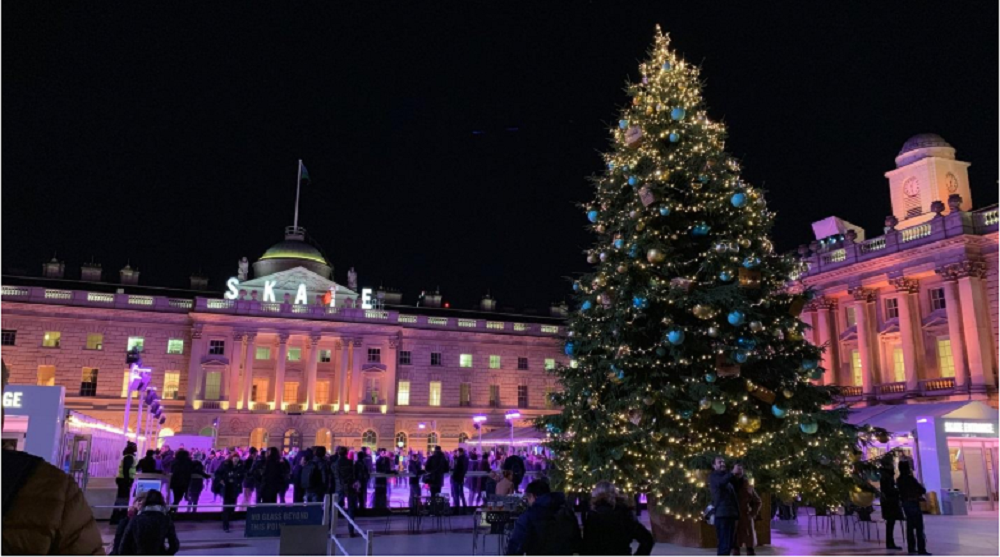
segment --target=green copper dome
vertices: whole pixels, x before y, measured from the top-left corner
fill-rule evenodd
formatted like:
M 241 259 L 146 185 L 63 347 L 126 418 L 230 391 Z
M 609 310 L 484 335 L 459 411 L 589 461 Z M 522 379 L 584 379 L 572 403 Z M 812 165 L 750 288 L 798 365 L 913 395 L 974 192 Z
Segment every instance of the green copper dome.
M 303 267 L 329 280 L 332 274 L 332 267 L 318 248 L 305 241 L 305 230 L 300 227 L 296 228 L 289 227 L 286 231 L 284 240 L 272 246 L 253 264 L 254 276 L 258 278 L 298 267 Z
M 315 247 L 302 241 L 294 240 L 285 240 L 276 244 L 267 250 L 260 259 L 262 260 L 275 259 L 301 259 L 315 262 L 327 265 L 328 263 L 319 250 Z

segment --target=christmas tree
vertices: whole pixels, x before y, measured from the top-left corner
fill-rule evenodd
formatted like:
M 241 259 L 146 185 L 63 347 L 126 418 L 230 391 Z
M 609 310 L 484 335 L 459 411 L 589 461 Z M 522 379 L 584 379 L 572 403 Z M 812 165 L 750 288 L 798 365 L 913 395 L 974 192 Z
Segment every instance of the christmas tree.
M 577 305 L 571 317 L 565 351 L 573 363 L 556 370 L 565 390 L 553 396 L 562 413 L 542 418 L 555 454 L 553 474 L 563 490 L 588 492 L 598 480 L 611 480 L 624 491 L 654 495 L 661 512 L 678 519 L 698 519 L 710 500 L 704 474 L 717 454 L 744 462 L 759 490 L 783 497 L 798 496 L 815 505 L 843 503 L 856 482 L 858 440 L 869 432 L 844 423 L 844 410 L 829 410 L 836 388 L 819 386 L 821 350 L 803 340 L 804 323 L 797 318 L 806 298 L 788 288 L 801 262 L 775 252 L 768 236 L 774 216 L 767 208 L 762 191 L 741 180 L 739 163 L 724 151 L 725 126 L 708 118 L 698 70 L 669 49 L 669 38 L 658 30 L 648 59 L 640 64 L 641 82 L 627 84 L 631 102 L 611 131 L 614 145 L 605 157 L 607 171 L 593 179 L 597 196 L 583 208 L 598 241 L 586 254 L 594 269 L 573 284 Z

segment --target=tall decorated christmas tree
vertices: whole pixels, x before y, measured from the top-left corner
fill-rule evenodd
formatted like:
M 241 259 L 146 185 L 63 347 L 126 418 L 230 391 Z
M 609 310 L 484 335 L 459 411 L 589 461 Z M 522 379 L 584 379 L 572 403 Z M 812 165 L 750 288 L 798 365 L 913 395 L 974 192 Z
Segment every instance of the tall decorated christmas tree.
M 583 209 L 598 240 L 585 254 L 594 269 L 573 284 L 577 303 L 570 319 L 565 351 L 573 364 L 556 370 L 565 391 L 553 396 L 563 412 L 542 419 L 556 456 L 553 473 L 565 491 L 589 491 L 598 480 L 611 480 L 624 491 L 654 495 L 659 512 L 680 520 L 699 519 L 710 499 L 704 473 L 716 455 L 745 462 L 758 490 L 784 497 L 799 495 L 813 504 L 841 504 L 853 486 L 859 431 L 844 422 L 844 411 L 830 410 L 835 388 L 816 385 L 823 374 L 820 349 L 803 341 L 804 323 L 798 319 L 806 297 L 787 288 L 800 263 L 792 257 L 775 253 L 768 235 L 775 215 L 768 210 L 762 191 L 741 180 L 739 163 L 724 151 L 725 126 L 708 118 L 698 71 L 669 48 L 669 37 L 658 31 L 648 59 L 640 65 L 641 81 L 627 85 L 630 101 L 612 130 L 612 150 L 604 156 L 607 170 L 593 180 L 597 194 Z

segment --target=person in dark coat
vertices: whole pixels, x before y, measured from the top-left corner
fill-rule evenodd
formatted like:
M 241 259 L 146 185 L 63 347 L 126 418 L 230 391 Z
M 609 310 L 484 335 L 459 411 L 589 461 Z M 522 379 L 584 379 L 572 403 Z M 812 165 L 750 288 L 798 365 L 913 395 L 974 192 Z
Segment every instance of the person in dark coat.
M 233 451 L 230 455 L 228 460 L 221 465 L 216 472 L 215 479 L 219 486 L 219 490 L 223 498 L 222 520 L 223 530 L 229 532 L 230 520 L 243 485 L 245 473 L 245 466 L 237 452 Z
M 419 499 L 421 495 L 421 477 L 424 472 L 419 456 L 416 452 L 411 452 L 407 470 L 409 475 L 410 497 L 410 508 L 416 508 L 419 503 Z
M 158 473 L 155 456 L 155 451 L 151 449 L 146 451 L 145 457 L 139 460 L 136 469 L 138 473 L 144 473 L 153 474 Z
M 247 457 L 243 463 L 245 471 L 243 481 L 243 504 L 249 506 L 253 498 L 254 490 L 258 488 L 254 468 L 257 462 L 257 449 L 250 446 Z
M 914 477 L 910 462 L 905 460 L 900 462 L 898 466 L 900 475 L 897 482 L 899 496 L 901 500 L 906 521 L 907 543 L 907 549 L 910 554 L 931 555 L 926 550 L 926 541 L 924 531 L 923 515 L 919 504 L 924 498 L 926 491 L 925 487 Z
M 172 472 L 172 465 L 176 457 L 175 453 L 168 444 L 164 444 L 160 453 L 160 468 L 163 473 L 168 474 Z
M 886 549 L 897 550 L 903 549 L 894 543 L 894 526 L 899 521 L 904 520 L 904 516 L 895 477 L 894 458 L 892 454 L 887 454 L 882 459 L 879 473 L 880 497 L 882 516 L 886 523 Z
M 280 459 L 280 465 L 281 479 L 277 496 L 280 503 L 285 505 L 287 492 L 291 484 L 291 465 L 288 458 L 286 456 L 279 453 Z
M 146 493 L 145 502 L 140 512 L 130 519 L 122 537 L 118 550 L 120 555 L 175 555 L 179 549 L 179 542 L 173 522 L 168 513 L 168 508 L 161 492 L 157 490 L 151 490 Z
M 280 453 L 276 447 L 270 447 L 267 451 L 266 457 L 262 468 L 260 485 L 258 489 L 261 503 L 277 503 L 278 492 L 281 488 L 283 480 Z
M 329 476 L 331 471 L 320 453 L 321 446 L 310 450 L 303 451 L 304 458 L 303 465 L 300 475 L 300 483 L 306 502 L 317 502 L 322 501 L 325 494 L 327 494 L 331 483 L 335 484 L 335 480 L 331 480 Z
M 169 485 L 171 493 L 171 508 L 175 513 L 178 509 L 180 504 L 187 492 L 191 482 L 194 469 L 192 460 L 189 452 L 183 449 L 179 449 L 176 454 L 172 464 Z
M 433 454 L 428 458 L 425 466 L 428 479 L 428 484 L 432 497 L 439 495 L 443 487 L 444 477 L 449 471 L 449 464 L 440 446 L 435 446 Z
M 469 458 L 465 453 L 465 448 L 459 447 L 456 452 L 454 459 L 454 464 L 451 477 L 451 484 L 452 506 L 459 512 L 464 508 L 469 506 L 466 500 L 464 485 L 466 475 L 469 470 Z
M 636 541 L 640 544 L 634 555 L 650 555 L 654 544 L 652 534 L 638 520 L 631 510 L 629 500 L 618 493 L 614 485 L 606 481 L 598 482 L 592 493 L 591 505 L 592 509 L 584 523 L 583 548 L 588 555 L 631 555 L 631 542 Z
M 502 466 L 502 470 L 509 470 L 512 475 L 512 480 L 515 492 L 519 491 L 522 482 L 526 472 L 526 467 L 523 458 L 515 453 L 512 448 L 511 454 L 504 459 Z
M 135 479 L 137 461 L 136 457 L 137 447 L 135 443 L 127 440 L 125 449 L 123 451 L 116 479 L 116 494 L 115 505 L 121 507 L 129 505 L 132 487 Z M 110 519 L 110 524 L 116 525 L 126 512 L 120 509 L 114 509 Z
M 388 477 L 377 477 L 375 480 L 375 486 L 373 507 L 380 513 L 384 514 L 388 512 Z M 378 457 L 375 463 L 375 470 L 377 474 L 393 474 L 392 460 L 387 454 L 386 449 L 379 449 L 377 453 Z
M 755 525 L 762 506 L 762 501 L 749 480 L 744 475 L 735 484 L 740 515 L 737 522 L 734 540 L 733 555 L 739 555 L 741 546 L 746 546 L 748 555 L 756 555 L 755 548 L 758 544 Z M 742 469 L 742 464 L 737 465 Z
M 302 472 L 306 461 L 312 458 L 312 450 L 306 449 L 296 455 L 296 463 L 291 467 L 290 474 L 290 481 L 292 485 L 293 493 L 293 503 L 299 503 L 304 502 L 305 490 L 302 484 Z
M 571 555 L 583 552 L 580 528 L 575 514 L 562 492 L 551 492 L 547 480 L 535 480 L 527 486 L 525 498 L 528 505 L 527 509 L 517 520 L 508 543 L 506 555 Z
M 123 517 L 117 525 L 112 545 L 108 553 L 110 555 L 120 555 L 120 550 L 121 542 L 128 524 L 141 510 L 145 502 L 146 492 L 143 492 L 136 496 L 133 504 L 127 511 L 127 516 Z
M 197 505 L 205 485 L 205 480 L 208 476 L 205 471 L 204 464 L 198 460 L 194 460 L 192 464 L 192 470 L 191 481 L 188 488 L 186 498 L 189 508 L 191 512 L 196 512 Z
M 715 458 L 713 465 L 714 470 L 709 476 L 715 527 L 718 541 L 717 555 L 730 555 L 735 539 L 736 526 L 740 515 L 736 490 L 737 483 L 743 476 L 742 468 L 739 464 L 735 465 L 732 472 L 728 472 L 724 458 L 720 456 Z
M 356 453 L 354 477 L 358 485 L 357 490 L 358 508 L 362 510 L 367 508 L 368 489 L 371 477 L 371 473 L 372 465 L 370 456 L 368 453 L 368 447 L 362 447 L 360 451 Z
M 359 484 L 355 477 L 356 466 L 354 461 L 350 458 L 347 447 L 340 447 L 336 465 L 336 471 L 338 488 L 337 501 L 342 507 L 346 508 L 348 515 L 353 520 L 355 516 L 358 503 L 357 493 L 358 493 Z M 355 535 L 354 529 L 349 521 L 348 526 L 349 532 L 352 537 Z M 344 507 L 345 500 L 347 506 Z

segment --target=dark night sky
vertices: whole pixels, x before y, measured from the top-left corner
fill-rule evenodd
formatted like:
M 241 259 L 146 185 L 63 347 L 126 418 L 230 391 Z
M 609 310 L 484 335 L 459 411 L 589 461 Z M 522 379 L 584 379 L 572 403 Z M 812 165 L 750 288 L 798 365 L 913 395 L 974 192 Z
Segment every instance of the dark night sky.
M 220 291 L 241 255 L 256 260 L 292 221 L 296 159 L 304 158 L 314 182 L 302 191 L 301 222 L 329 254 L 341 283 L 349 266 L 357 267 L 362 285 L 395 285 L 410 301 L 419 290 L 439 285 L 454 307 L 472 306 L 489 287 L 501 305 L 541 307 L 569 292 L 566 277 L 584 270 L 585 218 L 574 205 L 592 196 L 584 177 L 601 168 L 598 151 L 607 147 L 607 128 L 626 99 L 622 88 L 651 43 L 655 22 L 671 33 L 674 45 L 689 61 L 702 63 L 710 114 L 729 124 L 729 151 L 743 159 L 746 179 L 768 190 L 769 204 L 779 212 L 774 237 L 781 250 L 811 240 L 810 222 L 835 213 L 877 234 L 890 207 L 885 173 L 905 139 L 919 132 L 939 132 L 969 162 L 975 205 L 997 203 L 997 19 L 979 3 L 875 3 L 595 2 L 391 3 L 377 11 L 360 2 L 163 4 L 53 3 L 20 1 L 3 5 L 2 267 L 40 273 L 40 263 L 57 252 L 73 278 L 92 255 L 115 275 L 129 258 L 147 284 L 185 286 L 188 274 L 201 268 Z

